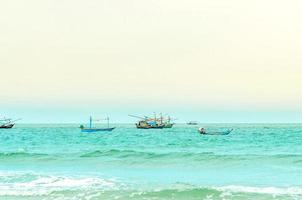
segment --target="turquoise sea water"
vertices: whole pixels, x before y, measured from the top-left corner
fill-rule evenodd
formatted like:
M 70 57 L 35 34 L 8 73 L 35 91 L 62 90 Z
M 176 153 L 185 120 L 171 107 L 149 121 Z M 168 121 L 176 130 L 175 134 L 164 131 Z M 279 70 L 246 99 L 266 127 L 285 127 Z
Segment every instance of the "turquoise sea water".
M 97 200 L 116 199 L 130 200 L 143 199 L 181 199 L 185 200 L 198 199 L 244 200 L 271 199 L 302 199 L 302 125 L 296 124 L 208 124 L 202 125 L 209 130 L 223 130 L 229 128 L 235 128 L 230 135 L 222 136 L 198 135 L 197 126 L 177 125 L 171 129 L 155 130 L 140 130 L 129 124 L 119 124 L 113 132 L 87 133 L 81 133 L 77 124 L 71 125 L 57 125 L 18 125 L 14 128 L 9 130 L 0 130 L 0 199 L 14 200 L 19 199 L 28 199 L 32 200 L 51 199 Z

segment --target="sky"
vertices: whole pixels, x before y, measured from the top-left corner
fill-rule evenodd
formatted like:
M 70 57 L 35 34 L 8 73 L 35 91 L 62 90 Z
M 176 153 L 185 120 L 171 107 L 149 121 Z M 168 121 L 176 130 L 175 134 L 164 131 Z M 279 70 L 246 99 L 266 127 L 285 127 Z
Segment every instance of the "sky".
M 168 113 L 183 122 L 190 120 L 197 120 L 201 122 L 302 122 L 302 53 L 302 22 L 302 2 L 298 0 L 217 0 L 213 1 L 203 0 L 88 0 L 10 0 L 0 2 L 0 67 L 1 73 L 0 114 L 13 117 L 22 117 L 24 123 L 80 122 L 87 119 L 89 115 L 100 116 L 110 115 L 114 122 L 135 122 L 127 114 L 147 115 L 156 112 Z

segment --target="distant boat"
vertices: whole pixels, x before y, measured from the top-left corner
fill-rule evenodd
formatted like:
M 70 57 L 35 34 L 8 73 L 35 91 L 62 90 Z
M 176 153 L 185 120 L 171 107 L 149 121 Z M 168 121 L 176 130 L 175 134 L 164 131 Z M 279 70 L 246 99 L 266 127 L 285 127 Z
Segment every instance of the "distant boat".
M 200 134 L 205 135 L 226 135 L 230 134 L 233 130 L 234 129 L 225 130 L 227 131 L 215 131 L 209 132 L 207 131 L 203 128 L 199 128 L 199 130 L 198 130 Z
M 104 120 L 107 120 L 107 128 L 93 128 L 92 125 L 93 120 L 91 116 L 90 115 L 89 124 L 89 128 L 86 128 L 82 125 L 80 126 L 81 132 L 90 132 L 88 133 L 94 132 L 109 131 L 111 131 L 115 129 L 115 127 L 109 127 L 109 117 L 108 117 Z
M 2 117 L 4 118 L 0 119 L 0 129 L 8 129 L 13 128 L 13 125 L 14 127 L 16 121 L 20 120 L 22 119 L 11 120 L 13 119 Z
M 191 121 L 187 122 L 187 125 L 198 125 L 198 122 L 194 121 Z

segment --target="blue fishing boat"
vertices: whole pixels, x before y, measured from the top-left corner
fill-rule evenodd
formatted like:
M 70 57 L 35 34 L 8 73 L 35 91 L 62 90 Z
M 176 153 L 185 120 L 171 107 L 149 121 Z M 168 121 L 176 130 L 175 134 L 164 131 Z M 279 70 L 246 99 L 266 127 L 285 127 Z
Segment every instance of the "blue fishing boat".
M 89 128 L 86 128 L 82 125 L 80 126 L 81 132 L 88 132 L 86 133 L 98 132 L 111 131 L 115 129 L 115 127 L 109 127 L 109 117 L 105 118 L 106 121 L 107 119 L 107 128 L 98 128 L 92 127 L 92 124 L 93 120 L 91 116 L 90 117 L 89 124 Z M 100 120 L 96 120 L 94 121 L 98 121 Z

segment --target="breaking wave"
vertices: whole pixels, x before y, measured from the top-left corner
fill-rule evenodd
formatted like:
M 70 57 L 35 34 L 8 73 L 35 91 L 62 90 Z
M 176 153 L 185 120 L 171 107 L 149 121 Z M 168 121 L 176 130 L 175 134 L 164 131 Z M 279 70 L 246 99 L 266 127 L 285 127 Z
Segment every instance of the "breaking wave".
M 0 188 L 0 197 L 14 197 L 14 199 L 21 199 L 25 197 L 28 199 L 35 199 L 36 197 L 40 197 L 44 199 L 67 199 L 90 200 L 118 199 L 125 200 L 153 199 L 164 200 L 172 199 L 179 200 L 195 200 L 199 199 L 212 200 L 221 200 L 256 199 L 278 199 L 282 200 L 295 199 L 302 199 L 302 187 L 289 187 L 285 188 L 271 187 L 257 187 L 233 185 L 217 187 L 199 187 L 191 185 L 180 185 L 163 187 L 147 188 L 136 188 L 126 184 L 123 185 L 113 180 L 109 180 L 93 177 L 72 177 L 58 177 L 50 176 L 48 177 L 38 177 L 34 180 L 16 183 L 1 183 Z

